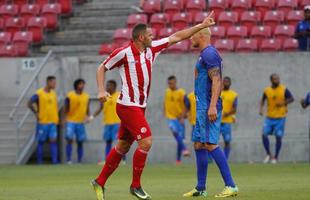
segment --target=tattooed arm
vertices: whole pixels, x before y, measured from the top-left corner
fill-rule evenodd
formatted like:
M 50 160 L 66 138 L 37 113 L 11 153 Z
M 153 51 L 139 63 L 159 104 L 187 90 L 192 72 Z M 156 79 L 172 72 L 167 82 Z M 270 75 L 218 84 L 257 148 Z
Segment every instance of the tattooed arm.
M 211 95 L 211 99 L 210 106 L 208 112 L 208 116 L 210 121 L 212 122 L 216 121 L 217 117 L 217 109 L 216 107 L 218 99 L 220 95 L 221 89 L 221 80 L 220 71 L 219 67 L 212 67 L 208 72 L 208 74 L 212 82 Z

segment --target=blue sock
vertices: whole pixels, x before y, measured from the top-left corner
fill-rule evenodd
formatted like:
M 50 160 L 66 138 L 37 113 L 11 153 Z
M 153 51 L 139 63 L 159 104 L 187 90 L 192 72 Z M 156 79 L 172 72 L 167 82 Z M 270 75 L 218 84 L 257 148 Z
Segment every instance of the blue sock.
M 80 163 L 82 161 L 83 153 L 84 152 L 83 149 L 83 143 L 82 142 L 78 142 L 77 145 L 77 150 L 78 162 Z
M 50 144 L 50 148 L 52 160 L 53 165 L 54 164 L 58 164 L 58 147 L 56 142 L 51 142 Z
M 282 143 L 282 137 L 276 137 L 276 146 L 275 157 L 277 160 L 281 149 Z
M 43 150 L 44 142 L 39 142 L 37 148 L 37 162 L 38 164 L 42 164 L 43 162 Z
M 225 156 L 228 161 L 230 153 L 231 150 L 229 142 L 228 144 L 225 144 L 224 150 Z
M 112 141 L 107 141 L 106 144 L 105 153 L 105 157 L 106 159 L 108 155 L 111 150 L 112 146 Z
M 72 151 L 72 143 L 68 142 L 66 146 L 66 150 L 67 162 L 73 160 L 71 159 Z
M 206 189 L 207 167 L 208 169 L 208 153 L 206 149 L 197 149 L 199 150 L 195 150 L 196 158 L 197 176 L 197 184 L 196 188 L 198 191 L 202 191 Z
M 235 184 L 231 175 L 231 174 L 226 158 L 224 154 L 220 148 L 219 146 L 212 151 L 210 152 L 218 167 L 221 173 L 223 179 L 225 183 L 225 186 L 235 187 Z
M 173 133 L 174 136 L 177 142 L 177 161 L 181 161 L 182 151 L 186 149 L 185 144 L 184 144 L 182 136 L 181 136 L 177 133 Z
M 269 145 L 270 147 L 269 140 L 268 136 L 263 135 L 262 137 L 263 145 L 267 154 L 267 155 L 271 155 L 270 153 L 270 149 Z

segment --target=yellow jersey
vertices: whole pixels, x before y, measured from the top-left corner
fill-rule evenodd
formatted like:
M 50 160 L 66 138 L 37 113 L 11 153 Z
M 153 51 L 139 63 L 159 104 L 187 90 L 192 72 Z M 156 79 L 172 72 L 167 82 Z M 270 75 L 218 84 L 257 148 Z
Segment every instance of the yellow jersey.
M 196 100 L 194 92 L 190 92 L 192 93 L 189 93 L 187 97 L 189 101 L 190 107 L 189 113 L 188 120 L 191 125 L 195 125 L 196 123 Z
M 185 90 L 181 88 L 176 90 L 172 90 L 169 88 L 166 89 L 166 90 L 164 106 L 165 108 L 165 114 L 168 119 L 176 119 L 180 117 L 185 110 L 185 107 L 184 98 L 186 94 Z
M 232 111 L 233 108 L 237 106 L 237 101 L 238 95 L 235 91 L 231 90 L 222 90 L 221 95 L 223 108 L 222 112 L 224 113 L 228 113 Z M 222 114 L 222 123 L 234 123 L 235 121 L 235 115 L 232 115 L 225 117 Z
M 39 117 L 38 122 L 41 124 L 48 124 L 53 123 L 58 124 L 59 121 L 58 110 L 57 93 L 53 90 L 49 91 L 51 92 L 46 92 L 43 87 L 42 89 L 37 90 L 36 94 L 38 98 L 38 105 L 37 103 L 38 115 Z
M 267 117 L 272 118 L 282 118 L 286 116 L 288 110 L 286 105 L 279 107 L 275 106 L 278 104 L 284 104 L 286 99 L 285 95 L 286 91 L 286 87 L 284 85 L 280 84 L 278 87 L 274 88 L 270 87 L 266 87 L 264 91 L 264 96 L 267 100 Z
M 70 91 L 67 95 L 69 110 L 69 111 L 67 114 L 67 120 L 68 122 L 79 123 L 83 123 L 87 115 L 88 106 L 89 102 L 89 95 L 86 93 L 77 94 L 75 91 Z
M 120 92 L 115 92 L 115 93 L 111 95 L 103 105 L 103 124 L 108 125 L 115 124 L 119 124 L 120 122 L 120 120 L 116 112 L 116 108 L 117 100 L 120 94 Z

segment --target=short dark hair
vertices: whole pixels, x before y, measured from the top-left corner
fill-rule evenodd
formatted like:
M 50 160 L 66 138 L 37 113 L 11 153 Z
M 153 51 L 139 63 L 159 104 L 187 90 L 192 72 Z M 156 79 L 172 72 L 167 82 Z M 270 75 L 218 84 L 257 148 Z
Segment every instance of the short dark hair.
M 136 24 L 133 29 L 132 32 L 132 38 L 133 40 L 137 40 L 139 36 L 141 33 L 146 31 L 148 27 L 146 24 L 138 23 L 140 24 Z
M 273 72 L 270 76 L 270 80 L 272 80 L 273 76 L 278 76 L 278 74 L 274 73 Z
M 47 82 L 52 80 L 56 80 L 56 77 L 51 75 L 49 76 L 47 76 L 46 81 Z
M 106 83 L 112 84 L 114 87 L 115 89 L 117 86 L 117 82 L 114 80 L 110 80 Z
M 78 80 L 77 78 L 74 82 L 73 86 L 76 91 L 77 89 L 79 84 L 83 83 L 84 84 L 85 84 L 85 80 L 80 78 Z
M 169 76 L 167 80 L 169 81 L 172 80 L 176 80 L 176 77 L 174 75 L 170 75 L 172 76 Z
M 225 76 L 224 79 L 229 80 L 231 83 L 231 78 L 229 76 Z

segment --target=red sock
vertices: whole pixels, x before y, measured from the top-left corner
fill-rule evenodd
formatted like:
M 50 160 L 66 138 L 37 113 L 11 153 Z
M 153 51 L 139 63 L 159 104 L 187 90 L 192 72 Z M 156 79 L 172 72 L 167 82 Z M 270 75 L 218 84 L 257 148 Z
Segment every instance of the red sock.
M 117 148 L 113 148 L 108 155 L 108 156 L 106 159 L 105 165 L 104 165 L 102 170 L 100 174 L 97 178 L 96 180 L 99 185 L 104 186 L 106 182 L 109 177 L 115 170 L 118 166 L 123 156 L 123 154 L 122 154 L 115 149 Z
M 141 187 L 140 178 L 141 180 L 141 175 L 143 171 L 146 162 L 147 154 L 148 154 L 147 152 L 142 150 L 138 148 L 137 148 L 134 154 L 133 159 L 133 177 L 131 187 L 136 188 L 137 188 Z

